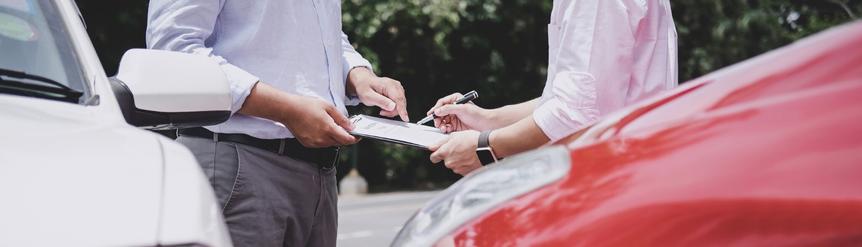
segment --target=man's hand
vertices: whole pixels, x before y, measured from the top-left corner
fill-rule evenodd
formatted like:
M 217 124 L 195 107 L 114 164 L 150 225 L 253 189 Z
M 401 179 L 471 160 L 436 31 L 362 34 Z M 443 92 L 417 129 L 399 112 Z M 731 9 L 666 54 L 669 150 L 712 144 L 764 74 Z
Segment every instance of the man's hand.
M 239 112 L 246 115 L 266 118 L 284 124 L 303 146 L 314 148 L 355 144 L 358 140 L 346 131 L 352 129 L 352 123 L 332 105 L 322 100 L 310 97 L 288 94 L 259 81 L 253 88 Z
M 408 114 L 404 89 L 400 82 L 386 77 L 379 77 L 367 68 L 363 67 L 358 67 L 351 70 L 348 76 L 347 87 L 347 93 L 352 96 L 357 96 L 363 104 L 370 106 L 376 106 L 382 109 L 380 115 L 388 117 L 400 116 L 403 121 L 409 122 L 409 116 Z
M 332 105 L 322 100 L 310 97 L 293 95 L 293 106 L 280 122 L 284 124 L 303 146 L 314 148 L 351 145 L 357 143 L 358 139 L 347 132 L 353 128 L 352 123 L 344 116 Z
M 480 133 L 476 131 L 464 131 L 452 133 L 449 138 L 436 145 L 429 148 L 433 152 L 430 157 L 432 163 L 438 163 L 444 161 L 446 167 L 461 175 L 466 175 L 475 170 L 482 167 L 481 163 L 476 153 L 477 146 Z
M 437 116 L 434 121 L 435 126 L 446 133 L 457 131 L 472 130 L 479 130 L 479 131 L 492 129 L 494 125 L 493 115 L 492 111 L 477 106 L 471 103 L 454 105 L 454 103 L 464 95 L 456 93 L 440 99 L 437 102 L 427 113 L 427 115 L 433 114 Z

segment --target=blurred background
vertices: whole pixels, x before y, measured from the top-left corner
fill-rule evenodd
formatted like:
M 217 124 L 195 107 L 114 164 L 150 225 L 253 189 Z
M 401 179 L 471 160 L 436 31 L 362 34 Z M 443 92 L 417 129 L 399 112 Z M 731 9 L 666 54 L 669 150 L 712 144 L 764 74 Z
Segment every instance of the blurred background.
M 373 63 L 378 74 L 400 80 L 405 86 L 411 119 L 420 119 L 437 98 L 456 92 L 464 92 L 475 89 L 482 95 L 476 104 L 489 109 L 538 97 L 544 85 L 547 62 L 547 32 L 552 0 L 343 0 L 344 30 L 361 53 Z M 671 0 L 679 37 L 680 82 L 683 82 L 787 44 L 806 36 L 840 24 L 856 20 L 862 13 L 862 0 Z M 432 190 L 446 187 L 460 177 L 439 165 L 431 164 L 425 151 L 367 140 L 343 150 L 339 169 L 340 177 L 354 168 L 365 178 L 372 193 L 402 190 Z M 78 0 L 78 4 L 86 22 L 89 34 L 109 75 L 114 75 L 122 53 L 131 48 L 145 48 L 147 1 L 139 0 L 108 1 Z M 351 113 L 376 114 L 374 109 L 363 107 L 350 108 Z

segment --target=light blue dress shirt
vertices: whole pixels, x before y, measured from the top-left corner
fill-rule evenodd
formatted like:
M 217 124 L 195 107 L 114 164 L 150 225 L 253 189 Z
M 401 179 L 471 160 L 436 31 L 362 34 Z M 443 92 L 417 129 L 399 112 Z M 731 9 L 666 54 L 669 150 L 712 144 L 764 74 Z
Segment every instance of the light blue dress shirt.
M 186 52 L 207 56 L 218 62 L 229 81 L 233 102 L 231 111 L 235 113 L 227 122 L 206 128 L 218 133 L 241 133 L 264 139 L 290 138 L 294 137 L 283 124 L 266 119 L 237 114 L 256 81 L 261 81 L 288 93 L 318 98 L 331 103 L 344 114 L 348 114 L 344 105 L 358 103 L 357 99 L 348 99 L 345 92 L 346 77 L 350 69 L 361 66 L 371 68 L 369 62 L 356 52 L 342 31 L 341 14 L 341 0 L 151 0 L 149 4 L 148 24 L 146 38 L 148 48 Z

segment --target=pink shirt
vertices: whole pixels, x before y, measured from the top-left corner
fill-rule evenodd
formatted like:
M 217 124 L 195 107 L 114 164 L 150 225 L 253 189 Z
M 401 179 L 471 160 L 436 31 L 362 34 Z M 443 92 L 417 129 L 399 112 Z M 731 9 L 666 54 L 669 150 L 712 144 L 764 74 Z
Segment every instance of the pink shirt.
M 548 77 L 540 103 L 533 115 L 534 120 L 552 142 L 568 136 L 603 116 L 643 98 L 674 87 L 678 84 L 677 71 L 677 35 L 668 0 L 555 0 L 549 28 L 549 60 Z

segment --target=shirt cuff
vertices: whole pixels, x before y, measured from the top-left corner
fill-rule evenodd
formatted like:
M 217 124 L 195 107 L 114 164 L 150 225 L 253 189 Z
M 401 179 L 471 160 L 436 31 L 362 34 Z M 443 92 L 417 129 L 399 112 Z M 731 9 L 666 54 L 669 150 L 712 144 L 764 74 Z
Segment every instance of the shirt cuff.
M 244 70 L 231 64 L 222 64 L 221 67 L 230 84 L 230 91 L 232 98 L 231 113 L 233 114 L 239 111 L 254 86 L 260 79 Z
M 533 116 L 534 120 L 545 135 L 549 137 L 551 143 L 564 138 L 590 123 L 598 118 L 598 110 L 589 108 L 574 109 L 570 109 L 561 101 L 555 97 L 548 100 L 541 105 L 534 111 Z
M 349 96 L 349 95 L 345 98 L 344 102 L 346 106 L 356 106 L 360 104 L 361 104 L 361 100 L 358 97 L 354 96 Z
M 343 79 L 344 83 L 347 83 L 347 78 L 350 72 L 353 68 L 360 67 L 365 67 L 372 71 L 373 71 L 373 68 L 369 61 L 364 58 L 358 54 L 344 54 L 343 71 Z M 360 104 L 361 102 L 358 97 L 348 95 L 345 99 L 345 105 L 351 106 L 355 106 Z

